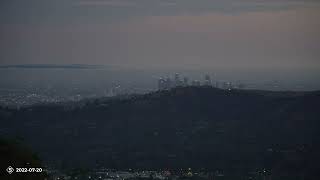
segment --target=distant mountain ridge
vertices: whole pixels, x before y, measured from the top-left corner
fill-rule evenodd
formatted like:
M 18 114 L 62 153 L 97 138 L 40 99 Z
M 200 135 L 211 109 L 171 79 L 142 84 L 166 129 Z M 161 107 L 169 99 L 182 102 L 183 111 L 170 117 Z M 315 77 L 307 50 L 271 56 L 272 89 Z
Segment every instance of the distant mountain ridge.
M 58 64 L 18 64 L 16 65 L 4 65 L 0 66 L 0 68 L 4 69 L 13 68 L 29 68 L 33 69 L 36 68 L 53 69 L 91 69 L 102 68 L 105 66 L 101 65 L 97 65 L 79 64 L 64 64 L 66 65 Z
M 4 132 L 21 136 L 35 148 L 47 161 L 56 163 L 60 166 L 68 167 L 85 165 L 90 166 L 97 164 L 113 168 L 140 168 L 144 169 L 163 168 L 203 168 L 215 170 L 219 169 L 236 176 L 245 175 L 249 172 L 265 169 L 270 173 L 285 177 L 297 177 L 302 175 L 317 176 L 317 164 L 320 160 L 319 152 L 320 148 L 320 91 L 308 92 L 280 92 L 241 90 L 225 90 L 202 86 L 204 87 L 181 87 L 166 91 L 159 91 L 148 94 L 108 99 L 97 99 L 92 101 L 82 102 L 81 106 L 42 105 L 17 110 L 1 109 L 0 117 Z

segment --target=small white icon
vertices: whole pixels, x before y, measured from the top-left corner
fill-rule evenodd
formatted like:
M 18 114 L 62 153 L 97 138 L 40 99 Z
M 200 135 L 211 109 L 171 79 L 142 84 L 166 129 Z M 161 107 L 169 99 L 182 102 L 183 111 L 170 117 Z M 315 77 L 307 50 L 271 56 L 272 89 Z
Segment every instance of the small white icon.
M 12 174 L 14 172 L 14 168 L 10 166 L 5 170 L 10 174 Z

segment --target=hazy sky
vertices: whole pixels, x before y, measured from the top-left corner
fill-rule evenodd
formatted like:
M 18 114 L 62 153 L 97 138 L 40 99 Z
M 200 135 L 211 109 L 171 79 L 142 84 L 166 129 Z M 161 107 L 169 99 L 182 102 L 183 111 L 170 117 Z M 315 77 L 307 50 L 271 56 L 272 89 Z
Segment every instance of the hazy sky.
M 69 64 L 74 63 L 114 65 L 123 65 L 131 67 L 221 67 L 230 68 L 245 67 L 260 68 L 264 67 L 295 68 L 320 68 L 320 1 L 316 0 L 0 0 L 0 64 L 25 64 L 32 63 Z

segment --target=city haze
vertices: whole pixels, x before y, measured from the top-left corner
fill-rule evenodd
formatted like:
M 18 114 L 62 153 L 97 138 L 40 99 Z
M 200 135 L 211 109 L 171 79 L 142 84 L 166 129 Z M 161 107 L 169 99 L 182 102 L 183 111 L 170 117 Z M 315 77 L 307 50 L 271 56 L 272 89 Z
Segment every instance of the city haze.
M 320 150 L 320 80 L 320 0 L 0 0 L 0 159 L 1 179 L 27 179 L 42 180 L 73 179 L 108 180 L 163 179 L 189 180 L 222 179 L 319 180 Z

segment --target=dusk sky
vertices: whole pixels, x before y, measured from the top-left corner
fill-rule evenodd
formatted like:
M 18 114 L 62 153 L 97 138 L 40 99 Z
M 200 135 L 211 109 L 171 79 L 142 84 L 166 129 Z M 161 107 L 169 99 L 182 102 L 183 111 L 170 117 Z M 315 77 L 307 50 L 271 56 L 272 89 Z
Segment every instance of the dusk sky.
M 176 67 L 187 68 L 191 67 L 256 68 L 313 68 L 320 69 L 320 1 L 316 0 L 0 0 L 0 65 L 11 64 L 91 64 L 114 65 L 133 67 Z

